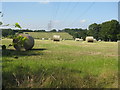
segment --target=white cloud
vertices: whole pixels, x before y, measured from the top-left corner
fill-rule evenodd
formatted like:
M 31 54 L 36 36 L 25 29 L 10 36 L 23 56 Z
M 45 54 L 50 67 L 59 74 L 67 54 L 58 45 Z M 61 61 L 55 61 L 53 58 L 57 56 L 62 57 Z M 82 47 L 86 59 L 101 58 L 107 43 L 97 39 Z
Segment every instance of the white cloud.
M 48 0 L 44 0 L 46 1 L 41 1 L 38 3 L 43 4 L 49 4 L 51 2 Z
M 84 23 L 88 21 L 84 19 L 80 21 L 80 23 Z
M 49 2 L 39 2 L 42 4 L 49 4 Z

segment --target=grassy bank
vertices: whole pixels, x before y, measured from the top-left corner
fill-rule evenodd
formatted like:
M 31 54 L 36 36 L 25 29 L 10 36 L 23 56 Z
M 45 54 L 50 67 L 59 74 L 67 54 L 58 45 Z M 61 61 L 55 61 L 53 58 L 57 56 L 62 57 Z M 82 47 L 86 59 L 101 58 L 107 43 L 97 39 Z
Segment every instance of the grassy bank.
M 63 38 L 62 39 L 70 40 L 74 38 L 69 34 L 65 32 L 25 32 L 23 33 L 27 33 L 33 37 L 33 38 L 40 39 L 44 38 L 47 39 L 51 38 L 52 40 L 53 36 L 54 35 L 59 35 Z

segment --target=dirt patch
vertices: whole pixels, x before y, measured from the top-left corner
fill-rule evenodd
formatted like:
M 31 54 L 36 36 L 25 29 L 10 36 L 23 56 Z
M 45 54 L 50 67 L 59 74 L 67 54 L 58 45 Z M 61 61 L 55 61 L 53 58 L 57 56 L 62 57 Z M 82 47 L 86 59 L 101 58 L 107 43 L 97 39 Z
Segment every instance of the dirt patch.
M 73 54 L 76 56 L 81 55 L 99 55 L 103 53 L 99 52 L 77 52 Z
M 110 54 L 112 55 L 103 55 L 105 56 L 112 57 L 116 57 L 120 56 L 120 55 Z

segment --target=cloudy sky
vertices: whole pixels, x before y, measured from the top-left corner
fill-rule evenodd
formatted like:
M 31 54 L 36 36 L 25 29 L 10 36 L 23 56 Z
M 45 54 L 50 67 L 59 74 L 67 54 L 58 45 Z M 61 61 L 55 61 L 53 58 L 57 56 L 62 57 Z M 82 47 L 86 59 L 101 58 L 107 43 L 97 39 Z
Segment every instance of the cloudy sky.
M 4 13 L 3 22 L 5 24 L 10 24 L 12 28 L 12 25 L 17 22 L 23 27 L 21 28 L 36 29 L 43 29 L 47 30 L 51 28 L 51 29 L 55 29 L 72 28 L 84 28 L 82 29 L 88 28 L 89 25 L 93 23 L 100 23 L 114 19 L 118 20 L 118 3 L 116 2 L 2 2 L 2 12 Z

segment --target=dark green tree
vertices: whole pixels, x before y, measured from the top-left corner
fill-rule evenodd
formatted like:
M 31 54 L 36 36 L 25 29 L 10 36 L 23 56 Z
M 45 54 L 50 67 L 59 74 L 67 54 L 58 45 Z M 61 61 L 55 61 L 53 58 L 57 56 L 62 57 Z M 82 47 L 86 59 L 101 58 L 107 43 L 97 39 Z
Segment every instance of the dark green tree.
M 94 23 L 94 24 L 89 25 L 88 29 L 89 29 L 87 33 L 88 36 L 92 36 L 96 39 L 98 39 L 96 40 L 100 39 L 99 34 L 99 32 L 101 28 L 100 24 L 98 24 Z
M 49 32 L 58 32 L 56 31 L 58 30 L 54 29 Z
M 2 29 L 2 36 L 5 37 L 9 36 L 10 35 L 15 35 L 15 32 L 11 29 Z
M 120 34 L 117 34 L 117 39 L 120 40 Z
M 4 23 L 0 22 L 0 26 L 1 25 Z
M 106 41 L 110 40 L 113 41 L 117 41 L 117 34 L 119 34 L 120 30 L 119 26 L 119 22 L 116 20 L 110 20 L 112 21 L 108 21 L 101 24 L 100 35 L 101 38 Z

